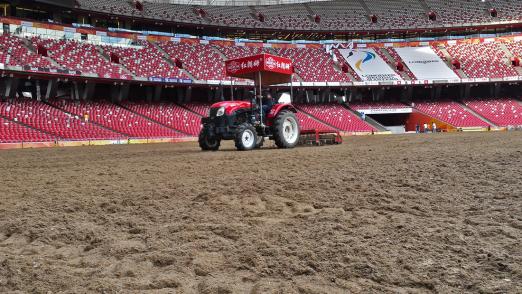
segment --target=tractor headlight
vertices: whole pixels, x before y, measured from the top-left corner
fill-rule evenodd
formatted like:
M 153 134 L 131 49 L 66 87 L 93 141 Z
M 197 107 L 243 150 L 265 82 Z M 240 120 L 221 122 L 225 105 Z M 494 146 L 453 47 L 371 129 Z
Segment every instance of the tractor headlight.
M 216 115 L 217 117 L 222 116 L 224 115 L 225 111 L 225 107 L 221 107 L 217 110 Z

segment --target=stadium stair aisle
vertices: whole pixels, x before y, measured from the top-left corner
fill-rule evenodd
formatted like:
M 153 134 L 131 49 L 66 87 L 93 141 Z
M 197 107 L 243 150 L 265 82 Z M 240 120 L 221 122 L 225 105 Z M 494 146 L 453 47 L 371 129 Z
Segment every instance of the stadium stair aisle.
M 108 53 L 103 50 L 105 49 L 99 46 L 96 46 L 96 50 L 98 51 L 100 57 L 110 64 L 116 67 L 121 69 L 124 72 L 132 77 L 133 79 L 137 77 L 137 76 L 127 65 L 120 63 L 116 63 L 112 61 L 109 55 L 106 54 Z M 105 46 L 108 47 L 112 47 L 110 46 Z
M 298 110 L 298 111 L 296 115 L 299 122 L 300 128 L 302 130 L 307 130 L 305 131 L 314 130 L 324 130 L 328 131 L 335 130 L 333 131 L 338 131 L 340 130 L 327 124 L 321 121 L 309 114 Z
M 337 59 L 337 62 L 341 68 L 344 67 L 348 70 L 347 71 L 346 73 L 351 80 L 354 81 L 362 81 L 362 80 L 359 76 L 349 64 L 349 63 L 342 55 L 338 49 L 333 49 L 334 54 L 336 59 Z
M 374 51 L 387 63 L 390 68 L 394 70 L 394 72 L 398 74 L 402 79 L 407 80 L 412 80 L 416 79 L 402 59 L 398 55 L 395 51 L 391 51 L 394 49 L 392 48 L 374 48 Z M 402 63 L 404 67 L 404 71 L 399 71 L 397 68 L 397 64 L 398 62 Z
M 384 126 L 369 116 L 367 116 L 366 115 L 365 122 L 371 125 L 376 129 L 380 131 L 389 131 Z M 352 112 L 355 116 L 360 117 L 361 117 L 361 114 L 356 110 L 350 106 L 348 105 L 344 105 L 344 106 L 348 111 Z
M 456 69 L 452 64 L 452 60 L 454 59 L 449 53 L 446 49 L 445 47 L 440 46 L 431 46 L 431 47 L 436 54 L 444 61 L 449 68 L 453 70 L 455 74 L 461 78 L 469 78 L 468 75 L 464 72 L 462 68 Z
M 330 55 L 326 53 L 323 49 L 305 48 L 278 48 L 273 50 L 278 55 L 291 59 L 294 65 L 295 71 L 304 82 L 349 82 L 350 80 L 348 76 L 341 71 L 336 70 L 334 62 Z
M 387 54 L 387 56 L 391 57 L 395 64 L 391 64 L 392 68 L 396 69 L 396 65 L 398 62 L 402 64 L 404 68 L 403 72 L 396 70 L 401 76 L 404 80 L 417 80 L 416 76 L 413 73 L 408 66 L 400 56 L 394 48 L 385 48 L 381 50 L 383 54 Z
M 86 42 L 67 39 L 46 39 L 35 35 L 31 39 L 34 47 L 41 46 L 47 49 L 49 57 L 62 66 L 70 70 L 79 71 L 83 73 L 90 73 L 97 74 L 99 77 L 117 79 L 128 79 L 133 78 L 124 69 L 107 60 L 99 51 L 97 46 Z
M 209 103 L 205 103 L 191 102 L 193 103 L 189 103 L 181 104 L 180 106 L 200 116 L 201 117 L 206 117 L 208 116 L 211 104 Z
M 7 65 L 16 66 L 26 66 L 45 67 L 55 69 L 61 67 L 55 67 L 49 60 L 38 54 L 30 50 L 21 38 L 10 34 L 1 34 L 0 37 L 0 62 Z
M 458 102 L 463 108 L 471 113 L 475 116 L 487 123 L 493 127 L 497 127 L 498 125 L 494 123 L 490 120 L 476 111 L 465 103 L 459 102 Z
M 212 46 L 207 44 L 191 44 L 168 41 L 169 42 L 159 42 L 156 44 L 164 50 L 170 57 L 172 59 L 177 59 L 181 61 L 183 68 L 189 72 L 198 80 L 230 80 L 230 78 L 226 76 L 225 72 L 224 61 L 222 57 L 212 49 Z
M 135 47 L 117 47 L 107 45 L 103 46 L 104 54 L 109 55 L 113 54 L 118 56 L 120 63 L 132 72 L 135 76 L 148 78 L 153 77 L 181 78 L 185 79 L 188 78 L 175 64 L 171 59 L 165 59 L 164 53 L 159 50 L 158 47 L 147 41 L 138 41 Z
M 164 61 L 173 66 L 177 67 L 175 63 L 167 52 L 160 46 L 155 42 L 150 42 L 150 43 L 162 56 Z M 184 75 L 190 79 L 192 80 L 196 80 L 196 79 L 190 72 L 183 68 L 179 68 L 179 71 Z
M 507 49 L 507 54 L 510 58 L 515 56 L 521 59 L 522 55 L 522 41 L 517 41 L 512 43 L 504 44 L 500 44 L 501 48 L 506 52 Z M 513 68 L 518 72 L 519 76 L 522 76 L 522 67 L 518 66 Z

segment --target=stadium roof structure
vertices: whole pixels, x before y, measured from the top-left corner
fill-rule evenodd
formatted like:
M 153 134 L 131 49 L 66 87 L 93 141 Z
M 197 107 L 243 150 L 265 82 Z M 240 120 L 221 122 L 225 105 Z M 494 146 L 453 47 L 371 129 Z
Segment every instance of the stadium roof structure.
M 176 4 L 197 5 L 204 5 L 227 6 L 250 6 L 271 5 L 292 4 L 330 1 L 332 0 L 145 0 L 145 2 L 164 3 Z

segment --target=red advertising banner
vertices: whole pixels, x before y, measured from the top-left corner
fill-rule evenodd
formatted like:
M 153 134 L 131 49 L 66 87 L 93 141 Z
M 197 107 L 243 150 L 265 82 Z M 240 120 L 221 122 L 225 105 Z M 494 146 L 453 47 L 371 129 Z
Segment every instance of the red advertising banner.
M 263 54 L 264 58 L 264 69 L 265 71 L 276 72 L 283 74 L 292 75 L 293 71 L 292 60 L 287 58 L 267 54 Z
M 229 60 L 225 62 L 226 73 L 228 76 L 256 80 L 261 76 L 261 81 L 263 85 L 285 83 L 290 82 L 293 71 L 292 61 L 290 59 L 278 56 L 267 54 L 261 54 L 242 58 Z
M 290 75 L 292 74 L 292 62 L 290 59 L 278 56 L 267 54 L 260 54 L 258 55 L 250 56 L 242 58 L 234 59 L 229 60 L 225 62 L 227 75 L 235 76 L 258 72 L 259 71 L 273 72 Z
M 228 76 L 239 77 L 243 77 L 243 75 L 261 71 L 264 69 L 264 58 L 262 54 L 260 55 L 250 56 L 242 58 L 232 59 L 225 62 L 226 73 Z

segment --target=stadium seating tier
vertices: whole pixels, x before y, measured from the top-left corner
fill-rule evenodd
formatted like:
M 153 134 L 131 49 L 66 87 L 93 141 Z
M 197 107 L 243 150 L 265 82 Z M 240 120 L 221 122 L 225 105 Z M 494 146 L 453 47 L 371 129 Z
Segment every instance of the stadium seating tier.
M 506 98 L 502 99 L 480 99 L 464 101 L 466 105 L 473 110 L 498 126 L 522 126 L 522 105 L 517 101 L 513 99 Z
M 115 139 L 123 137 L 122 135 L 100 127 L 91 123 L 85 118 L 83 114 L 71 114 L 39 101 L 27 99 L 17 99 L 14 103 L 4 102 L 0 102 L 0 115 L 8 118 L 13 121 L 22 123 L 35 129 L 41 130 L 58 138 L 70 140 L 110 139 Z
M 153 120 L 171 128 L 178 130 L 193 136 L 197 136 L 201 129 L 201 116 L 198 115 L 178 105 L 170 103 L 163 104 L 157 103 L 153 104 L 137 103 L 125 103 L 124 106 L 130 110 Z
M 245 46 L 241 43 L 227 46 L 195 42 L 159 42 L 155 44 L 147 41 L 139 41 L 133 46 L 95 45 L 87 42 L 67 39 L 56 39 L 33 36 L 30 40 L 10 34 L 2 34 L 0 38 L 0 63 L 12 66 L 24 66 L 41 67 L 51 69 L 66 69 L 88 74 L 96 74 L 102 78 L 118 79 L 153 78 L 194 79 L 204 81 L 245 81 L 241 79 L 226 76 L 224 65 L 226 60 L 263 53 L 275 54 L 292 59 L 296 74 L 294 82 L 349 82 L 362 80 L 336 48 L 329 55 L 323 47 L 272 48 L 261 46 Z M 522 41 L 515 41 L 503 44 L 490 42 L 480 43 L 462 43 L 451 45 L 447 44 L 432 48 L 446 62 L 458 60 L 462 69 L 453 71 L 463 78 L 510 78 L 520 76 L 522 71 L 512 66 L 511 61 L 512 56 L 522 57 Z M 394 48 L 376 48 L 375 51 L 397 72 L 404 78 L 415 80 L 415 76 L 408 67 L 404 65 L 404 72 L 400 72 L 394 67 L 398 61 L 404 63 Z M 48 58 L 34 52 L 25 43 L 31 44 L 35 47 L 43 47 L 47 49 Z
M 344 132 L 371 132 L 372 130 L 377 131 L 372 126 L 362 120 L 343 106 L 338 104 L 321 104 L 317 105 L 303 104 L 297 104 L 297 108 L 302 111 L 315 117 L 321 121 L 326 123 Z
M 111 103 L 103 101 L 97 102 L 75 102 L 68 100 L 54 100 L 52 104 L 70 113 L 80 116 L 88 115 L 90 120 L 107 128 L 130 137 L 143 138 L 182 137 L 183 134 L 173 129 L 161 125 L 151 119 L 148 119 L 143 116 Z
M 480 119 L 464 108 L 463 106 L 456 102 L 452 101 L 438 101 L 436 102 L 415 102 L 414 107 L 423 112 L 440 120 L 456 127 L 487 127 L 488 123 Z
M 232 27 L 237 28 L 254 28 L 293 31 L 297 30 L 302 31 L 344 31 L 348 30 L 357 31 L 427 28 L 432 28 L 448 26 L 460 26 L 474 24 L 487 24 L 502 21 L 522 21 L 522 3 L 517 0 L 491 0 L 486 2 L 463 0 L 375 0 L 345 1 L 341 0 L 314 2 L 305 4 L 300 3 L 292 4 L 248 6 L 219 6 L 211 5 L 203 6 L 187 4 L 176 4 L 149 2 L 143 2 L 143 11 L 138 10 L 130 1 L 107 0 L 77 0 L 80 9 L 88 10 L 131 17 L 143 17 L 155 20 L 170 21 L 181 23 Z M 497 17 L 492 17 L 489 12 L 489 8 L 493 8 L 498 12 Z M 437 20 L 430 20 L 428 16 L 432 11 Z M 370 15 L 376 16 L 376 22 L 370 21 Z M 320 16 L 320 21 L 316 22 L 315 16 Z M 259 15 L 263 16 L 261 21 Z
M 28 142 L 42 142 L 53 141 L 54 137 L 50 135 L 34 129 L 27 127 L 16 122 L 5 119 L 0 116 L 0 143 L 5 143 Z
M 483 43 L 479 44 L 467 44 L 449 45 L 445 48 L 452 57 L 460 62 L 462 70 L 463 70 L 469 78 L 500 78 L 518 76 L 518 72 L 513 68 L 507 55 L 497 43 Z

